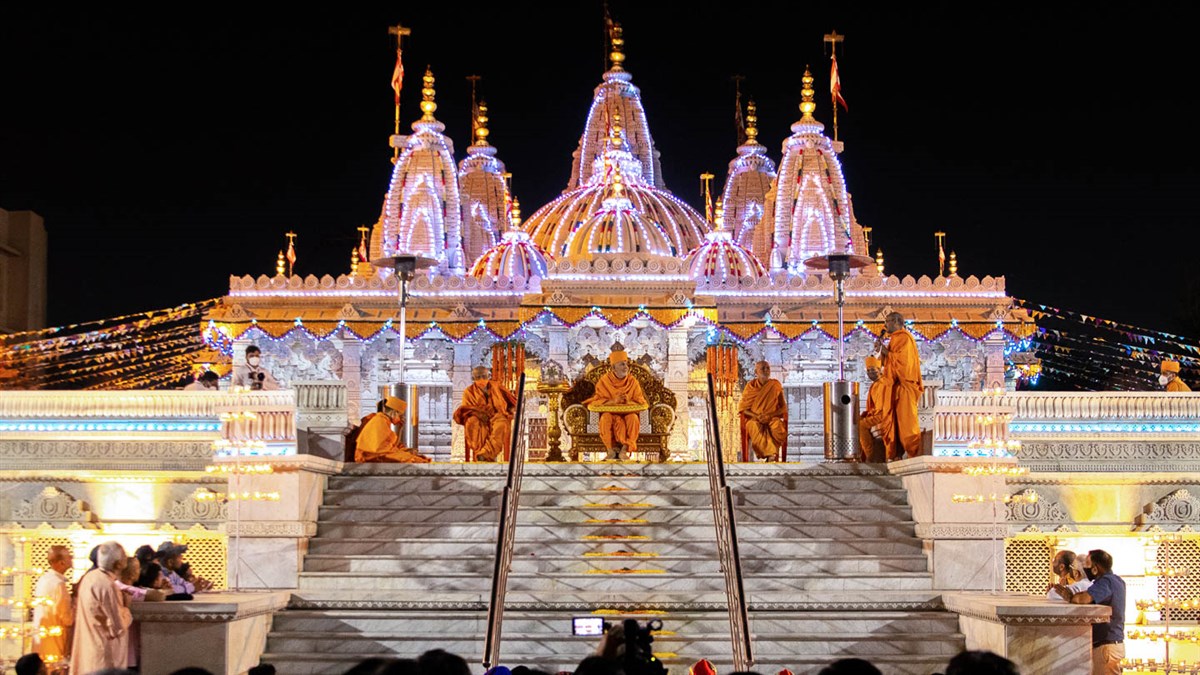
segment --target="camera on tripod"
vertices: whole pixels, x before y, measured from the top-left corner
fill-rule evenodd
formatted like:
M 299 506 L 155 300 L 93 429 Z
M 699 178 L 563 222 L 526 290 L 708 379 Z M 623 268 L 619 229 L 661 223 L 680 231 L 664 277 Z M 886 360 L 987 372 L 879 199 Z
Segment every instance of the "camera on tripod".
M 253 372 L 249 373 L 250 385 L 250 390 L 262 390 L 265 377 L 265 373 L 261 372 Z

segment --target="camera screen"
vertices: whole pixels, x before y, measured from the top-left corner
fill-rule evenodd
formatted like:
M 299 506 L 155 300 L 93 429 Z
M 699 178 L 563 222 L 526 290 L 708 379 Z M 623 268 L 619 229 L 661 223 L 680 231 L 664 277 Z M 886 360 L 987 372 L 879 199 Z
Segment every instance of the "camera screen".
M 573 620 L 573 635 L 580 636 L 599 636 L 603 634 L 604 630 L 604 621 L 603 617 L 592 617 L 575 617 Z

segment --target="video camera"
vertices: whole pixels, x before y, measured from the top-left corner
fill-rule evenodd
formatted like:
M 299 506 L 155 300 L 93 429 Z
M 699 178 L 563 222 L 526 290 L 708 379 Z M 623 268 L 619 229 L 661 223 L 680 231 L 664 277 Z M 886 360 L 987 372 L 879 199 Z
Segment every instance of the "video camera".
M 623 660 L 625 675 L 667 675 L 667 668 L 654 655 L 651 648 L 654 639 L 653 631 L 662 630 L 662 621 L 656 619 L 648 621 L 643 627 L 635 619 L 624 619 L 623 624 L 625 646 Z

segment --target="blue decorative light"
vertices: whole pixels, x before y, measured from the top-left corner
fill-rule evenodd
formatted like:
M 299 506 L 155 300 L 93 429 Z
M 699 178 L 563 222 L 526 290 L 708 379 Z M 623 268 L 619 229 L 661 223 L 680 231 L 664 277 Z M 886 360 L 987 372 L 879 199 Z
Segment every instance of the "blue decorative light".
M 1154 423 L 1138 422 L 1012 422 L 1010 426 L 1010 433 L 1016 434 L 1025 433 L 1183 433 L 1200 434 L 1200 423 L 1186 422 Z
M 99 420 L 77 421 L 39 420 L 24 420 L 22 421 L 0 421 L 0 433 L 27 432 L 49 433 L 62 432 L 163 432 L 180 433 L 219 432 L 222 424 L 218 421 L 188 421 L 184 422 L 149 420 Z

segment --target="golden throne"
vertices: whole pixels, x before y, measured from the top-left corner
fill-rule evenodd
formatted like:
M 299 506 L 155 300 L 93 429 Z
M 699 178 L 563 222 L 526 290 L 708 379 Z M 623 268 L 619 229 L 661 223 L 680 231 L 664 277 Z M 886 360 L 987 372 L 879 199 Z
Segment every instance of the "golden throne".
M 632 458 L 661 462 L 665 462 L 668 457 L 668 439 L 675 420 L 676 396 L 650 370 L 640 363 L 628 362 L 630 373 L 640 384 L 649 407 L 638 414 L 640 422 L 637 457 Z M 599 413 L 589 411 L 582 403 L 594 394 L 596 381 L 611 369 L 609 362 L 602 362 L 589 368 L 563 396 L 563 413 L 564 425 L 571 438 L 571 461 L 580 461 L 584 455 L 594 453 L 602 457 L 607 453 L 599 436 Z

